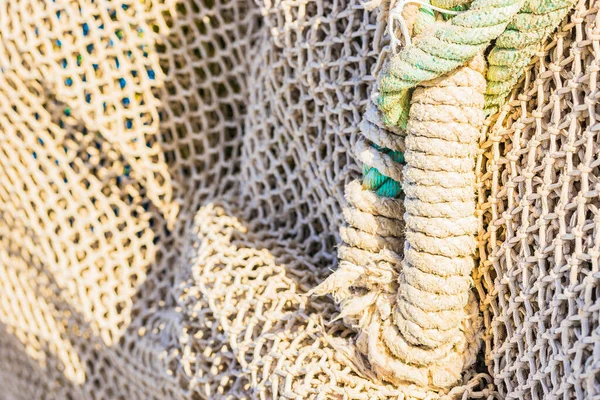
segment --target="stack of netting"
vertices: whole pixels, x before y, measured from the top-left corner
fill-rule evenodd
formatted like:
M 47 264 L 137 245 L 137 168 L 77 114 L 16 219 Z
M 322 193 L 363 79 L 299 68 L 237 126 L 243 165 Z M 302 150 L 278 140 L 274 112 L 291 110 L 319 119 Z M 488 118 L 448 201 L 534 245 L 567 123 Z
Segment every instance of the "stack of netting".
M 0 3 L 0 395 L 7 399 L 67 399 L 332 398 L 367 399 L 430 398 L 438 395 L 410 384 L 400 387 L 378 381 L 367 364 L 359 364 L 354 331 L 335 319 L 338 312 L 332 300 L 305 296 L 335 267 L 344 185 L 361 173 L 351 151 L 378 69 L 384 57 L 386 14 L 366 11 L 359 1 L 284 0 L 252 3 L 245 0 L 158 1 L 44 0 L 11 0 Z M 508 103 L 483 126 L 476 165 L 479 221 L 478 265 L 473 274 L 483 322 L 483 346 L 476 366 L 450 394 L 462 398 L 594 398 L 600 396 L 600 188 L 598 78 L 600 51 L 600 20 L 597 3 L 581 1 L 541 49 Z

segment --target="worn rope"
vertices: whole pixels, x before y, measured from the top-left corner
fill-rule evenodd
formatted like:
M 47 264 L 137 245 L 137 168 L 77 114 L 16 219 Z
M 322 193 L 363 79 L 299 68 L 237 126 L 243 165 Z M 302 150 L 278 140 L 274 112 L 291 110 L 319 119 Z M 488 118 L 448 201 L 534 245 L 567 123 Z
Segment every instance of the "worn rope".
M 498 38 L 487 59 L 488 63 L 486 98 L 486 114 L 492 114 L 502 105 L 543 41 L 549 34 L 555 30 L 575 4 L 576 0 L 545 0 L 543 1 L 528 1 L 518 14 L 513 19 L 504 32 Z
M 389 347 L 401 337 L 413 346 L 430 349 L 455 359 L 454 363 L 447 361 L 434 371 L 430 384 L 446 387 L 457 381 L 470 358 L 468 342 L 473 341 L 475 332 L 469 324 L 476 321 L 477 306 L 470 310 L 474 315 L 469 319 L 468 311 L 476 227 L 474 192 L 475 186 L 474 162 L 480 130 L 484 119 L 483 111 L 485 86 L 483 57 L 478 56 L 465 67 L 459 69 L 451 75 L 422 84 L 413 94 L 406 141 L 406 165 L 403 176 L 406 237 L 394 318 L 397 330 L 384 335 L 383 339 Z
M 450 76 L 427 83 L 405 99 L 412 102 L 407 138 L 403 129 L 386 127 L 382 112 L 376 107 L 377 93 L 372 96 L 361 125 L 362 137 L 355 149 L 359 159 L 365 164 L 363 184 L 354 181 L 345 189 L 349 207 L 343 211 L 348 225 L 340 230 L 344 243 L 339 250 L 340 266 L 336 272 L 314 290 L 315 294 L 331 293 L 341 306 L 340 318 L 360 331 L 357 343 L 360 352 L 366 355 L 373 370 L 379 378 L 399 385 L 409 383 L 436 389 L 445 389 L 456 383 L 464 369 L 473 363 L 479 344 L 475 337 L 478 333 L 477 302 L 469 295 L 475 230 L 473 161 L 479 129 L 482 122 L 485 84 L 482 58 L 478 65 L 461 68 Z M 416 35 L 427 31 L 427 26 L 434 22 L 434 14 L 423 8 L 412 25 Z M 410 178 L 414 175 L 430 175 L 437 187 L 426 180 Z M 401 201 L 401 181 L 407 187 L 406 199 Z M 404 167 L 404 151 L 408 160 Z
M 366 355 L 374 372 L 382 379 L 399 385 L 409 383 L 436 389 L 445 389 L 456 383 L 464 369 L 473 363 L 478 346 L 477 302 L 470 296 L 472 257 L 475 246 L 474 232 L 476 228 L 473 169 L 479 131 L 484 119 L 483 113 L 485 84 L 482 56 L 448 76 L 422 84 L 413 94 L 406 137 L 385 129 L 380 111 L 371 102 L 361 128 L 366 138 L 399 151 L 405 151 L 406 167 L 395 170 L 391 162 L 382 161 L 382 168 L 404 185 L 405 200 L 381 197 L 354 181 L 347 186 L 346 195 L 349 205 L 343 212 L 348 225 L 340 230 L 344 243 L 339 250 L 340 265 L 337 271 L 315 290 L 316 294 L 332 293 L 341 306 L 341 317 L 360 332 L 357 344 L 360 351 Z M 364 145 L 359 152 L 364 160 L 369 147 Z

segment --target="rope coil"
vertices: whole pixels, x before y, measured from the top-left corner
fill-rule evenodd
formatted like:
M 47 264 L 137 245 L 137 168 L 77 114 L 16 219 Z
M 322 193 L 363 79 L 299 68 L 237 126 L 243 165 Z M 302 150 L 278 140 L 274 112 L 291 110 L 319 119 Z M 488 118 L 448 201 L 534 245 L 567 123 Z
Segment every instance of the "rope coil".
M 414 384 L 444 392 L 459 380 L 463 371 L 473 363 L 479 348 L 479 326 L 478 305 L 471 291 L 477 224 L 474 199 L 475 187 L 474 160 L 485 114 L 502 102 L 519 77 L 519 69 L 528 63 L 540 40 L 553 30 L 567 12 L 573 0 L 559 0 L 523 5 L 522 0 L 475 0 L 466 11 L 458 12 L 449 9 L 464 9 L 469 4 L 461 0 L 438 1 L 431 5 L 418 0 L 398 2 L 390 11 L 388 24 L 393 54 L 368 105 L 361 124 L 362 137 L 354 148 L 358 159 L 364 164 L 362 185 L 355 180 L 346 187 L 347 207 L 343 214 L 348 225 L 340 230 L 343 243 L 338 251 L 339 269 L 312 292 L 318 295 L 331 294 L 340 305 L 340 318 L 358 330 L 357 346 L 379 378 L 397 385 Z M 409 2 L 422 5 L 413 22 L 406 21 L 402 12 Z M 496 42 L 488 58 L 490 62 L 486 84 L 483 51 L 497 37 Z M 406 46 L 397 52 L 396 20 Z M 432 10 L 454 16 L 448 22 L 437 21 Z M 409 24 L 415 39 L 410 41 Z
M 479 345 L 476 339 L 478 332 L 477 304 L 470 292 L 475 241 L 473 235 L 477 225 L 475 216 L 473 163 L 479 128 L 484 120 L 483 112 L 485 83 L 481 61 L 477 66 L 463 67 L 450 76 L 425 84 L 414 91 L 406 139 L 382 127 L 382 115 L 370 103 L 362 125 L 371 137 L 398 144 L 393 150 L 405 151 L 406 163 L 403 175 L 398 178 L 405 189 L 405 199 L 380 197 L 355 181 L 347 186 L 346 196 L 350 206 L 343 212 L 349 226 L 341 231 L 344 242 L 339 252 L 340 268 L 315 290 L 315 294 L 332 293 L 341 306 L 341 316 L 347 324 L 359 327 L 360 334 L 357 345 L 366 356 L 378 378 L 397 384 L 411 383 L 438 389 L 448 388 L 459 379 L 464 368 L 472 364 Z M 439 194 L 439 183 L 454 187 L 457 194 L 450 202 Z M 440 177 L 432 180 L 412 179 L 413 173 Z M 427 149 L 446 141 L 439 152 L 432 154 Z M 452 138 L 457 125 L 467 138 Z M 436 128 L 420 129 L 431 121 L 437 121 Z

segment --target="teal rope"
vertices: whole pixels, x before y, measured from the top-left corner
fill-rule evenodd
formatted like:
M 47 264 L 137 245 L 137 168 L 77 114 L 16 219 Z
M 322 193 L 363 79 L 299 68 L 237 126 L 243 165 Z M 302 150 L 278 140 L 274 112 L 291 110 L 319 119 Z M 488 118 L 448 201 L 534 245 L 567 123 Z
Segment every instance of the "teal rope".
M 363 165 L 363 180 L 362 184 L 364 189 L 373 191 L 379 196 L 383 197 L 398 198 L 402 195 L 402 185 L 398 182 L 380 173 L 380 171 L 376 168 L 365 165 Z M 372 142 L 371 146 L 376 149 L 388 155 L 396 162 L 404 164 L 404 153 L 379 146 Z M 405 105 L 404 107 L 408 110 L 410 105 L 410 100 L 412 91 L 407 91 L 404 99 Z M 406 113 L 402 122 L 401 122 L 404 130 L 408 121 L 408 113 Z
M 399 198 L 402 193 L 402 185 L 398 182 L 382 174 L 375 168 L 363 165 L 363 181 L 362 183 L 364 188 L 375 192 L 378 196 L 382 197 Z M 373 147 L 390 156 L 393 161 L 403 164 L 405 164 L 404 153 L 399 151 L 395 151 L 377 146 L 376 144 L 372 144 Z

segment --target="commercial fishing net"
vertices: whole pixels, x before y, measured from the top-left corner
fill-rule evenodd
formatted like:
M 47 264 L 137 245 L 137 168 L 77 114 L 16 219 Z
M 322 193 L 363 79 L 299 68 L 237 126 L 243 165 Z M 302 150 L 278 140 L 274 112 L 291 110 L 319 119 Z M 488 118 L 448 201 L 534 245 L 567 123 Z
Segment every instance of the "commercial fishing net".
M 453 388 L 437 390 L 413 383 L 395 384 L 379 375 L 361 351 L 357 330 L 339 317 L 339 307 L 331 298 L 306 295 L 336 270 L 346 186 L 363 171 L 352 150 L 359 141 L 361 122 L 388 54 L 388 6 L 367 7 L 358 0 L 204 0 L 126 1 L 11 0 L 0 3 L 0 290 L 0 399 L 182 399 L 259 398 L 320 399 L 477 398 L 595 398 L 600 396 L 600 160 L 599 88 L 600 26 L 597 1 L 579 1 L 553 34 L 537 47 L 530 66 L 504 106 L 482 125 L 475 161 L 478 229 L 473 285 L 481 322 L 481 350 Z

